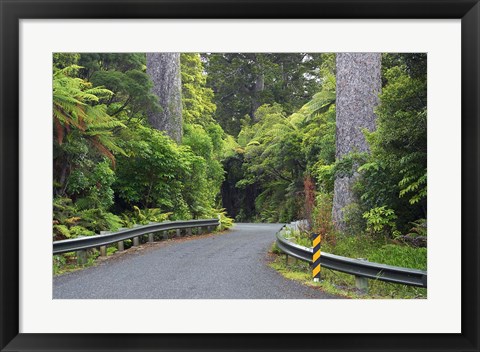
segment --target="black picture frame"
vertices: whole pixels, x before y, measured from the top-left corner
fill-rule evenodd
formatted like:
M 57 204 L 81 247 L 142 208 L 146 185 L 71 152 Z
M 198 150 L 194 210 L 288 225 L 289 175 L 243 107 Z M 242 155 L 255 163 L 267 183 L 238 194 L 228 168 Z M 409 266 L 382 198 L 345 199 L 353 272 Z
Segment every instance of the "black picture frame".
M 294 351 L 408 351 L 479 351 L 479 236 L 478 229 L 479 161 L 480 134 L 479 128 L 480 6 L 477 0 L 260 0 L 138 0 L 89 1 L 85 0 L 0 0 L 2 36 L 0 46 L 1 53 L 0 180 L 0 248 L 1 252 L 0 301 L 0 347 L 2 351 L 104 351 L 156 351 L 224 350 L 247 351 L 261 350 Z M 369 18 L 373 19 L 420 18 L 461 19 L 462 91 L 462 218 L 461 263 L 462 267 L 461 322 L 462 330 L 459 334 L 211 334 L 19 334 L 19 123 L 19 19 L 58 19 L 95 18 L 99 19 L 204 18 L 338 18 Z M 448 266 L 448 254 L 445 260 Z

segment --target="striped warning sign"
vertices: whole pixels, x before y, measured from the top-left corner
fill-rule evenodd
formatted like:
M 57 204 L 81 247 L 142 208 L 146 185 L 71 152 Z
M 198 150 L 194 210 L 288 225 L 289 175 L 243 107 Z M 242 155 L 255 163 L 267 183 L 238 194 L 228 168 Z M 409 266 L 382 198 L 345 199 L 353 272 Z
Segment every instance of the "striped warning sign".
M 315 234 L 313 234 L 313 268 L 312 275 L 314 279 L 320 279 L 320 271 L 321 269 L 320 262 L 321 250 L 320 252 L 321 235 Z

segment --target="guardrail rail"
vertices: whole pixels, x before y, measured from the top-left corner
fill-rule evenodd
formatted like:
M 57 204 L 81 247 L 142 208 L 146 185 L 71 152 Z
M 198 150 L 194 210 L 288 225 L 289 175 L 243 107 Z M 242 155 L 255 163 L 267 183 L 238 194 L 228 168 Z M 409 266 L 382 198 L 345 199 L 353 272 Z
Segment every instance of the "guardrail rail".
M 330 269 L 346 273 L 353 275 L 357 278 L 364 278 L 379 280 L 399 284 L 427 288 L 427 271 L 393 266 L 340 256 L 328 253 L 322 252 L 320 259 L 321 266 Z M 276 240 L 278 248 L 286 254 L 306 262 L 312 263 L 313 249 L 298 245 L 286 239 L 284 235 L 285 227 L 276 234 Z
M 118 243 L 119 250 L 123 250 L 123 241 L 133 239 L 133 244 L 138 245 L 140 236 L 149 235 L 149 242 L 153 242 L 153 234 L 164 230 L 164 239 L 166 236 L 166 231 L 176 230 L 178 238 L 181 234 L 181 230 L 186 229 L 190 236 L 193 228 L 198 228 L 200 233 L 204 227 L 209 231 L 220 224 L 218 219 L 203 219 L 201 220 L 175 221 L 169 221 L 158 223 L 151 223 L 147 225 L 137 226 L 130 228 L 125 228 L 115 232 L 86 237 L 56 241 L 53 242 L 53 255 L 71 252 L 80 252 L 92 248 L 100 248 L 102 255 L 106 255 L 106 246 L 113 244 Z

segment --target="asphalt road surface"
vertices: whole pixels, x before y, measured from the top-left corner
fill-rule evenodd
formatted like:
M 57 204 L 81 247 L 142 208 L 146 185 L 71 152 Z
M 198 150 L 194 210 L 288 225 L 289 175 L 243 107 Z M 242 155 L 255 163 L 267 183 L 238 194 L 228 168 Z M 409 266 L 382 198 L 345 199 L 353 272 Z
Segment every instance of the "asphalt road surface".
M 159 242 L 130 249 L 120 255 L 116 255 L 93 267 L 59 276 L 53 278 L 53 299 L 60 299 L 233 299 L 287 299 L 336 298 L 317 289 L 305 286 L 297 282 L 286 279 L 267 265 L 267 253 L 275 239 L 275 233 L 281 228 L 282 224 L 237 224 L 228 233 L 201 237 Z

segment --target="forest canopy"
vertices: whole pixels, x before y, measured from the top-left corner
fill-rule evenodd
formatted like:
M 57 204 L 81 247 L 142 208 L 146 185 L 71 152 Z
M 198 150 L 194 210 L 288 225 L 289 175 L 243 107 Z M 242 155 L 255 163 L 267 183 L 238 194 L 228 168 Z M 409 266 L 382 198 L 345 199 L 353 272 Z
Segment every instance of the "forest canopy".
M 378 102 L 371 113 L 375 118 L 375 129 L 360 131 L 368 148 L 338 156 L 337 123 L 338 94 L 337 77 L 337 55 L 329 53 L 182 53 L 178 55 L 134 53 L 55 53 L 53 57 L 53 236 L 55 240 L 85 236 L 138 223 L 167 220 L 230 217 L 239 222 L 288 222 L 299 219 L 308 219 L 312 231 L 326 232 L 333 237 L 336 231 L 353 236 L 361 234 L 391 239 L 403 239 L 414 246 L 420 244 L 414 239 L 426 236 L 427 202 L 427 85 L 426 54 L 382 54 L 380 58 Z M 345 177 L 352 178 L 352 201 L 342 210 L 344 227 L 335 229 L 332 216 L 336 180 Z M 182 99 L 166 104 L 159 92 L 166 92 Z M 165 120 L 181 111 L 181 121 L 165 125 Z M 172 128 L 181 135 L 180 141 L 172 137 Z M 152 67 L 152 63 L 163 63 L 169 67 Z

